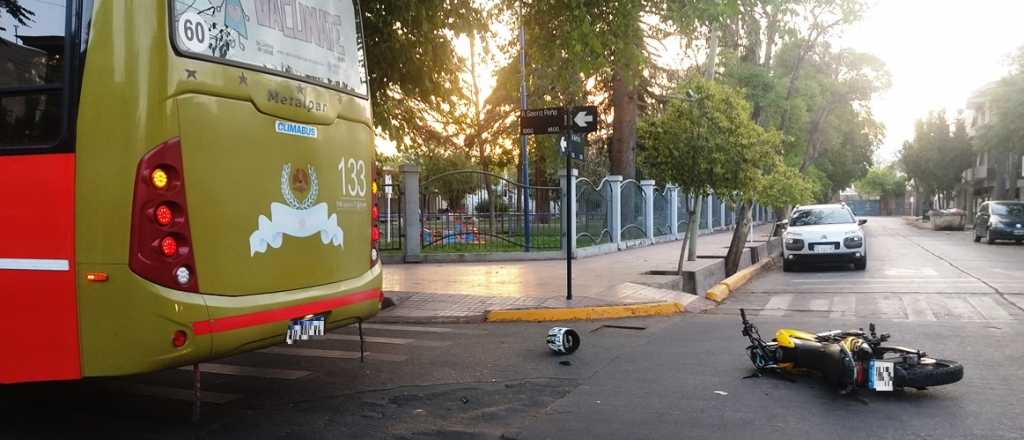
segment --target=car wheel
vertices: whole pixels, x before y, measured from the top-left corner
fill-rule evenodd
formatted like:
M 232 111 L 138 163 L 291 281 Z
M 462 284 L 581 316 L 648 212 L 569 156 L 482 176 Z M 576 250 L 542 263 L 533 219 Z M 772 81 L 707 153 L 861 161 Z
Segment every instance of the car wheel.
M 796 264 L 792 262 L 785 260 L 783 262 L 783 272 L 791 272 L 795 270 L 796 268 Z
M 867 262 L 865 257 L 864 261 L 855 262 L 854 265 L 855 270 L 862 271 L 866 269 Z

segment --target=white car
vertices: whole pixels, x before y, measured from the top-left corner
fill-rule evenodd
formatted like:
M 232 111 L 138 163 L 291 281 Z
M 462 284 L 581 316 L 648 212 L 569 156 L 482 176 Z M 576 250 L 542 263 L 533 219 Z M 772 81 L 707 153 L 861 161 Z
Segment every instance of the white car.
M 867 262 L 867 246 L 866 239 L 862 226 L 868 221 L 864 219 L 858 220 L 846 206 L 836 204 L 801 206 L 794 209 L 786 231 L 783 235 L 783 271 L 792 271 L 799 265 L 809 263 L 852 263 L 857 270 L 865 270 Z

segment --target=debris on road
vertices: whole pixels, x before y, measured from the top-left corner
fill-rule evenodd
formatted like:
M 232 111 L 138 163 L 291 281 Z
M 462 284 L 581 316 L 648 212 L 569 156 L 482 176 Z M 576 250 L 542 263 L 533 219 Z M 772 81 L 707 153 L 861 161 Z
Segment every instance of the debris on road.
M 556 353 L 561 354 L 570 354 L 576 351 L 579 347 L 581 343 L 579 334 L 573 329 L 565 327 L 555 327 L 549 330 L 546 338 L 546 342 L 549 348 Z
M 727 396 L 728 394 L 728 392 L 717 390 L 713 392 L 716 394 L 718 394 L 723 396 Z

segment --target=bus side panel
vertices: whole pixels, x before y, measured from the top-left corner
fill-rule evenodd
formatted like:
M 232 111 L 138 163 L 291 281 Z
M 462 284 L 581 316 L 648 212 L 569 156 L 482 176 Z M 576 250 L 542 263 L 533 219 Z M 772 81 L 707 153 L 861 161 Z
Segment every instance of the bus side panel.
M 0 383 L 71 379 L 80 378 L 80 364 L 76 294 L 74 282 L 74 193 L 75 161 L 73 153 L 0 157 L 0 254 L 0 310 L 4 311 L 0 324 Z

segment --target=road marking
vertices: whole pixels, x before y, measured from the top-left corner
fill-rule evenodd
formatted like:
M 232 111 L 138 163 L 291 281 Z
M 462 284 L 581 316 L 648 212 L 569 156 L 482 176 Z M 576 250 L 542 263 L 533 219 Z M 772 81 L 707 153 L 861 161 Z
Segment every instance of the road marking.
M 189 401 L 194 401 L 194 394 L 191 389 L 177 388 L 151 385 L 137 384 L 133 384 L 123 387 L 116 387 L 127 393 L 144 396 Z M 223 404 L 238 399 L 240 395 L 224 393 L 220 393 L 203 390 L 200 393 L 200 401 L 210 403 Z
M 853 316 L 855 313 L 856 297 L 852 295 L 838 295 L 833 297 L 831 308 L 830 318 L 841 318 L 845 316 Z
M 375 343 L 401 345 L 411 345 L 433 347 L 443 347 L 451 344 L 451 342 L 437 341 L 426 341 L 413 339 L 403 338 L 375 337 L 371 336 L 364 336 L 364 341 L 371 343 Z M 341 334 L 329 333 L 317 338 L 329 339 L 332 340 L 353 341 L 358 342 L 360 339 L 358 335 L 347 335 Z
M 280 379 L 296 379 L 310 375 L 313 372 L 298 370 L 294 370 L 252 367 L 235 365 L 210 363 L 201 363 L 200 370 L 205 373 L 209 373 L 229 375 Z M 181 370 L 192 371 L 191 365 L 179 368 Z
M 971 296 L 966 299 L 988 320 L 1012 320 L 1011 316 L 990 297 L 980 296 Z
M 983 318 L 977 310 L 968 302 L 965 299 L 956 297 L 946 297 L 941 298 L 942 302 L 949 310 L 952 315 L 958 320 L 965 321 L 976 320 L 980 320 Z
M 38 259 L 16 258 L 0 258 L 0 270 L 21 270 L 44 271 L 69 271 L 69 260 L 63 259 Z
M 792 302 L 794 295 L 790 294 L 774 295 L 760 312 L 758 316 L 783 316 L 790 303 Z
M 815 299 L 811 300 L 808 306 L 808 310 L 815 311 L 829 311 L 830 301 L 829 299 Z
M 913 321 L 935 321 L 936 319 L 930 308 L 925 300 L 925 297 L 917 295 L 913 296 L 907 295 L 901 297 L 907 312 L 908 320 Z
M 258 351 L 264 353 L 295 356 L 317 357 L 339 359 L 360 359 L 360 352 L 306 348 L 290 347 L 271 347 Z M 374 360 L 394 362 L 398 362 L 405 361 L 409 357 L 402 355 L 366 352 L 364 357 L 368 360 Z

